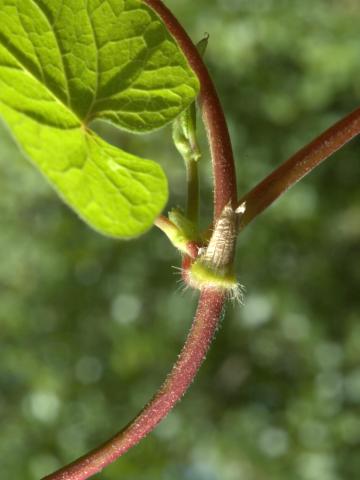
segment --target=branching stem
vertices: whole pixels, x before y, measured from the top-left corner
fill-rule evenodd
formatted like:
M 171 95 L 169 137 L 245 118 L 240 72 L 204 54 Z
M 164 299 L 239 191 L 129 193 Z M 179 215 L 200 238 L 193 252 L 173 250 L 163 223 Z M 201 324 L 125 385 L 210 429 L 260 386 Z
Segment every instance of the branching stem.
M 198 225 L 199 207 L 199 183 L 198 166 L 198 162 L 192 158 L 190 158 L 185 161 L 186 169 L 187 191 L 187 207 L 186 212 L 187 216 L 194 224 L 196 226 Z
M 240 229 L 242 229 L 258 215 L 291 187 L 320 164 L 360 133 L 360 108 L 358 108 L 331 127 L 314 140 L 291 157 L 238 201 L 239 206 L 246 200 L 246 212 L 242 217 L 240 223 Z
M 204 288 L 201 292 L 197 310 L 193 324 L 186 342 L 179 357 L 166 381 L 152 400 L 135 418 L 132 422 L 107 442 L 69 465 L 46 477 L 42 480 L 85 480 L 101 470 L 119 457 L 143 438 L 165 417 L 185 392 L 193 380 L 207 352 L 221 318 L 225 300 L 225 294 L 223 290 Z M 235 170 L 231 144 L 224 114 L 213 83 L 198 51 L 180 24 L 168 9 L 158 0 L 142 0 L 161 17 L 170 32 L 175 37 L 200 81 L 201 86 L 200 99 L 204 122 L 208 137 L 212 159 L 214 182 L 214 221 L 218 218 L 226 205 L 230 202 L 235 207 L 237 198 Z M 160 224 L 165 219 L 160 216 Z
M 201 293 L 195 318 L 187 340 L 179 357 L 166 381 L 151 401 L 135 418 L 132 422 L 107 442 L 69 465 L 42 480 L 84 480 L 95 474 L 114 461 L 143 438 L 164 418 L 186 391 L 194 378 L 207 352 L 220 320 L 225 301 L 225 295 L 223 290 L 204 288 Z M 231 145 L 224 115 L 213 84 L 197 50 L 181 26 L 168 9 L 158 0 L 142 0 L 158 13 L 183 50 L 191 66 L 198 76 L 201 84 L 200 103 L 207 132 L 212 156 L 214 180 L 214 223 L 218 219 L 225 206 L 230 201 L 234 209 L 236 205 L 236 180 Z M 323 161 L 360 133 L 360 109 L 357 109 L 298 152 L 239 200 L 238 205 L 246 201 L 246 210 L 240 221 L 240 228 L 243 228 L 278 197 Z M 156 223 L 162 230 L 177 228 L 164 217 L 159 217 Z

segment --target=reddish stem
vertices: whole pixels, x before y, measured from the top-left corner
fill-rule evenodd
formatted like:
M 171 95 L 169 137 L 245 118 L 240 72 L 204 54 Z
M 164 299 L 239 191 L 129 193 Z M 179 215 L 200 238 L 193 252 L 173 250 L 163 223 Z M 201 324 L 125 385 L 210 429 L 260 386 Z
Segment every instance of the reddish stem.
M 97 473 L 114 461 L 146 436 L 166 415 L 183 395 L 193 380 L 205 357 L 217 328 L 225 300 L 224 293 L 216 290 L 204 290 L 201 294 L 195 318 L 186 342 L 180 355 L 170 374 L 161 388 L 156 395 L 128 426 L 104 444 L 69 465 L 46 477 L 42 480 L 84 480 Z
M 184 29 L 165 5 L 159 0 L 143 0 L 149 6 L 159 15 L 169 31 L 174 37 L 180 46 L 186 57 L 190 65 L 198 77 L 200 82 L 200 95 L 199 99 L 210 148 L 213 168 L 214 186 L 214 221 L 218 218 L 226 204 L 231 201 L 234 208 L 237 199 L 236 190 L 236 176 L 231 143 L 226 121 L 217 93 L 211 78 L 201 56 Z
M 46 477 L 42 480 L 84 480 L 98 472 L 118 458 L 148 434 L 169 412 L 185 392 L 193 380 L 204 359 L 220 320 L 225 300 L 225 292 L 214 289 L 204 289 L 201 293 L 195 318 L 187 340 L 178 359 L 163 386 L 150 402 L 129 425 L 104 444 L 69 465 Z M 223 111 L 213 84 L 199 53 L 180 24 L 167 8 L 158 0 L 144 0 L 162 19 L 181 47 L 191 66 L 198 76 L 201 84 L 200 99 L 204 121 L 208 136 L 212 158 L 214 179 L 214 220 L 218 218 L 226 204 L 230 201 L 234 207 L 236 203 L 236 178 L 230 139 Z M 194 243 L 193 249 L 197 252 L 197 247 Z M 165 221 L 161 216 L 159 223 Z
M 240 205 L 246 200 L 246 213 L 241 217 L 240 224 L 240 230 L 248 224 L 260 213 L 269 206 L 281 195 L 321 163 L 360 133 L 360 108 L 358 108 L 331 127 L 314 140 L 291 157 L 239 200 L 238 205 Z

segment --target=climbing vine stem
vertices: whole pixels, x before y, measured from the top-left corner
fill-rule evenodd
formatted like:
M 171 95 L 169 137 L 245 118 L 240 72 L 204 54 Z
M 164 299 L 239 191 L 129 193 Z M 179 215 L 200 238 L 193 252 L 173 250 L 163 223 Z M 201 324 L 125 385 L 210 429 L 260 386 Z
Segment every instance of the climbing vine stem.
M 222 289 L 212 288 L 202 288 L 196 313 L 190 332 L 180 355 L 171 372 L 158 392 L 149 403 L 125 428 L 105 443 L 56 472 L 47 476 L 42 480 L 84 480 L 95 474 L 114 461 L 142 439 L 164 418 L 183 395 L 193 380 L 205 357 L 221 318 L 226 296 Z M 200 81 L 200 104 L 209 142 L 213 167 L 214 187 L 214 222 L 220 216 L 225 206 L 230 204 L 235 207 L 237 198 L 236 189 L 236 177 L 231 144 L 225 117 L 213 83 L 198 51 L 182 27 L 170 11 L 158 0 L 142 0 L 160 16 L 170 32 L 176 39 Z M 156 223 L 164 229 L 170 226 L 165 224 L 165 219 L 161 216 Z
M 236 198 L 236 177 L 230 140 L 224 115 L 215 88 L 198 52 L 180 24 L 160 0 L 142 0 L 157 12 L 178 42 L 201 83 L 200 100 L 205 127 L 207 131 L 211 153 L 214 178 L 214 225 L 221 215 L 225 207 L 230 205 L 234 208 L 241 205 L 247 205 L 240 220 L 240 230 L 244 227 L 283 193 L 323 161 L 360 133 L 360 109 L 356 110 L 330 128 L 308 145 L 294 155 L 237 202 Z M 44 478 L 43 480 L 84 480 L 95 474 L 114 461 L 142 439 L 164 418 L 186 391 L 194 378 L 207 352 L 222 315 L 226 298 L 223 288 L 205 288 L 201 291 L 197 310 L 190 332 L 180 355 L 171 372 L 158 392 L 144 409 L 124 428 L 109 440 L 71 464 Z M 159 217 L 156 224 L 167 233 L 174 231 L 175 225 L 163 217 Z M 196 250 L 196 245 L 193 251 L 184 257 L 194 259 Z
M 122 430 L 112 438 L 99 447 L 90 452 L 64 468 L 48 476 L 44 480 L 84 480 L 95 474 L 114 461 L 142 439 L 161 421 L 183 395 L 193 380 L 207 352 L 221 316 L 224 303 L 224 292 L 212 290 L 204 290 L 200 296 L 197 312 L 190 332 L 179 358 L 165 382 L 158 392 L 145 408 Z

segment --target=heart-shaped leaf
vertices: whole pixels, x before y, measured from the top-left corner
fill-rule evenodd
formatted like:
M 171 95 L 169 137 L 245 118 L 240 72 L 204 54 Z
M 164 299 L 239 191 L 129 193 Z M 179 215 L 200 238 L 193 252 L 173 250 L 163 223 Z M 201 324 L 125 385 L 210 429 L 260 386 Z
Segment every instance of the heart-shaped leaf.
M 90 130 L 89 123 L 95 119 L 109 120 L 123 129 L 141 133 L 157 129 L 172 120 L 194 100 L 198 90 L 198 81 L 176 43 L 155 13 L 140 0 L 0 0 L 0 113 L 25 153 L 50 181 L 64 200 L 93 227 L 105 234 L 122 238 L 133 237 L 148 229 L 165 204 L 167 197 L 167 181 L 161 167 L 152 161 L 141 159 L 109 145 Z

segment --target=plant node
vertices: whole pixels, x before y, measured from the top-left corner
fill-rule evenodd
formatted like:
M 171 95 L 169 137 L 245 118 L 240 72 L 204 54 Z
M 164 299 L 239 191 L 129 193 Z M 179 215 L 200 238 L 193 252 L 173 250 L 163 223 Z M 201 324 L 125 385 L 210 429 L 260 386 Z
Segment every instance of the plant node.
M 246 207 L 245 203 L 235 210 L 229 202 L 224 208 L 221 215 L 216 223 L 209 242 L 206 248 L 201 249 L 198 257 L 183 274 L 183 278 L 190 287 L 201 290 L 208 289 L 224 290 L 229 298 L 242 301 L 243 288 L 237 281 L 233 268 L 235 253 L 235 249 L 237 234 L 237 228 L 240 216 L 245 213 Z

